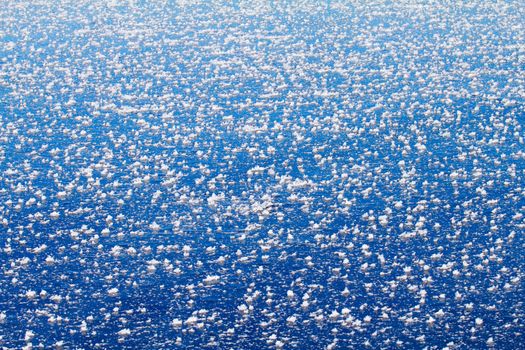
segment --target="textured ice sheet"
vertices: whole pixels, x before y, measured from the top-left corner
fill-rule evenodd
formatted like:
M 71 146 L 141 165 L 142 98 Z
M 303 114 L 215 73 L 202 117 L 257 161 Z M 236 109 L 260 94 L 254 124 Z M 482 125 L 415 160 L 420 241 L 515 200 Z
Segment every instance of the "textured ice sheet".
M 524 127 L 525 69 L 523 1 L 222 1 L 6 1 L 0 7 L 0 346 L 5 349 L 359 349 L 516 349 L 524 347 L 524 258 L 525 160 Z

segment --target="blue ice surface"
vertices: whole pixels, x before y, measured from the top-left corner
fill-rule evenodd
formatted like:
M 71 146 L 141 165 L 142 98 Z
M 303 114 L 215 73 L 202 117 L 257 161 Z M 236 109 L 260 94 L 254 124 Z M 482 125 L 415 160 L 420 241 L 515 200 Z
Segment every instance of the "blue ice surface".
M 0 10 L 0 297 L 0 346 L 4 349 L 280 349 L 485 349 L 524 349 L 524 271 L 525 147 L 523 138 L 525 82 L 523 10 L 520 1 L 416 2 L 202 1 L 159 2 L 139 1 L 7 1 Z M 205 283 L 208 276 L 219 276 L 218 284 Z

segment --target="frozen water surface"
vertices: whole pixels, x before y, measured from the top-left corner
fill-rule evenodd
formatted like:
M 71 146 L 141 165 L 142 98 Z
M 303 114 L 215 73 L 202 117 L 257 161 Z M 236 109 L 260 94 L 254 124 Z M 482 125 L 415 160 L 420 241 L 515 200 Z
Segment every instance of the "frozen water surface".
M 523 1 L 201 1 L 3 0 L 0 8 L 0 348 L 7 349 L 525 349 L 524 237 L 525 221 L 525 7 Z

